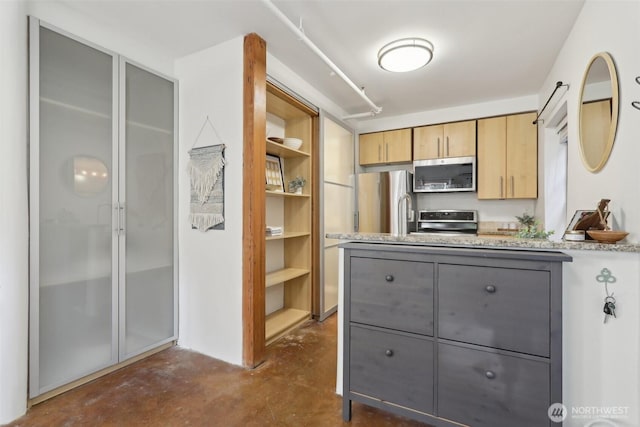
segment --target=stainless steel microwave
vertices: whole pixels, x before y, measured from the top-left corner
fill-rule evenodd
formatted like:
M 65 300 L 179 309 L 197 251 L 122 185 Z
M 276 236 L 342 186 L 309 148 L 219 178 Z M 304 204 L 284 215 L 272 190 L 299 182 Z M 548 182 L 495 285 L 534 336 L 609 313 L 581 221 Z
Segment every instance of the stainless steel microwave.
M 453 192 L 476 191 L 476 156 L 470 156 L 468 157 L 457 157 L 414 161 L 413 165 L 414 175 L 413 173 L 414 183 L 413 181 L 414 192 Z

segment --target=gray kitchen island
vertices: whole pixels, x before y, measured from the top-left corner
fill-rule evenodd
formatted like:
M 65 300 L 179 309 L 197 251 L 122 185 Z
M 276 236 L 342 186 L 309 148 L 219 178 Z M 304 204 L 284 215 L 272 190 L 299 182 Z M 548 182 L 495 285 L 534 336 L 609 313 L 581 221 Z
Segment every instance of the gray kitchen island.
M 438 426 L 462 425 L 483 426 L 532 426 L 551 425 L 548 410 L 551 404 L 562 401 L 562 262 L 571 261 L 571 257 L 559 252 L 523 251 L 417 245 L 352 242 L 341 245 L 344 251 L 343 417 L 348 421 L 351 417 L 351 401 L 357 401 Z

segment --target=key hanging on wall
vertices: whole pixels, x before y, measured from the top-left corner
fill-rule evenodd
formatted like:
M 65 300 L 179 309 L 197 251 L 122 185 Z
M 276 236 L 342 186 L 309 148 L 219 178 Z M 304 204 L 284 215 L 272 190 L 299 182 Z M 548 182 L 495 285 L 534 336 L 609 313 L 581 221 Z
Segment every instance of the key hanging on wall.
M 600 283 L 604 283 L 606 297 L 605 295 L 603 311 L 605 313 L 604 322 L 605 324 L 611 315 L 616 318 L 615 310 L 616 308 L 616 300 L 613 295 L 614 293 L 609 293 L 608 286 L 609 283 L 615 283 L 617 279 L 611 273 L 609 269 L 603 268 L 600 273 L 600 274 L 596 276 L 596 281 Z

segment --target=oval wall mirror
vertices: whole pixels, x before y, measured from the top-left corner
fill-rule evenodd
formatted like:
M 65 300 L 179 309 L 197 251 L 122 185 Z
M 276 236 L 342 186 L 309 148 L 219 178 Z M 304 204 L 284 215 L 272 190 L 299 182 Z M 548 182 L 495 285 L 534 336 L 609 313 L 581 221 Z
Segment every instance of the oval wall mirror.
M 615 138 L 618 118 L 618 102 L 619 98 L 617 73 L 613 59 L 608 53 L 604 52 L 595 55 L 590 61 L 583 78 L 580 98 L 579 127 L 581 156 L 585 167 L 591 172 L 597 172 L 603 168 L 609 158 Z

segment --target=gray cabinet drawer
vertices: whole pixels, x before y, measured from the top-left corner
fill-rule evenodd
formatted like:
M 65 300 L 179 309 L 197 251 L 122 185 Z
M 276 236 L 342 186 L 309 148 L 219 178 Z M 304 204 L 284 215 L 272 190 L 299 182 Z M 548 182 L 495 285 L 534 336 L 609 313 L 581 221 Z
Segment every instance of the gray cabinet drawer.
M 350 317 L 351 321 L 426 335 L 433 335 L 433 264 L 429 263 L 381 259 L 377 258 L 362 258 L 352 257 L 351 262 L 351 298 L 350 305 L 351 313 Z
M 448 339 L 548 357 L 549 353 L 550 311 L 549 303 L 550 287 L 550 277 L 548 272 L 518 269 L 475 266 L 453 265 L 439 265 L 439 280 L 438 284 L 439 300 L 439 337 Z
M 433 343 L 429 340 L 363 328 L 356 326 L 351 326 L 350 359 L 349 363 L 350 375 L 350 391 L 362 394 L 395 404 L 430 413 L 433 409 Z
M 531 427 L 550 426 L 550 421 L 547 414 L 549 404 L 549 366 L 545 363 L 444 344 L 440 344 L 438 351 L 439 362 L 438 375 L 438 416 L 476 427 Z

